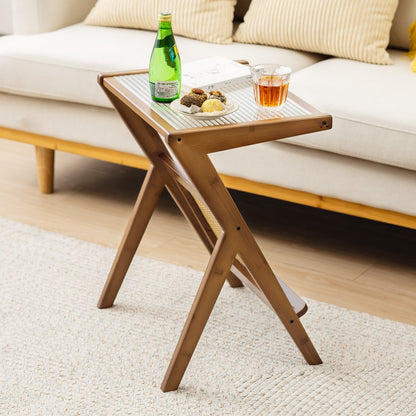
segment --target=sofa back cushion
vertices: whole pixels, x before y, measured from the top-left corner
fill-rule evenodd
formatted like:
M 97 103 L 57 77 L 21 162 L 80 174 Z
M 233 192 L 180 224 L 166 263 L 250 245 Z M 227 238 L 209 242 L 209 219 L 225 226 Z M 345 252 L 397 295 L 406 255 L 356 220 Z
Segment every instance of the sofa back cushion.
M 278 46 L 325 54 L 379 64 L 392 64 L 386 49 L 388 45 L 391 26 L 399 0 L 252 0 L 249 8 L 233 39 L 239 42 L 256 43 Z
M 175 34 L 215 43 L 232 43 L 232 37 L 235 0 L 149 0 L 98 0 L 96 4 L 83 23 L 92 25 L 135 28 L 149 30 L 158 30 L 158 16 L 160 12 L 171 12 L 173 16 L 172 21 L 172 27 Z
M 391 30 L 390 41 L 390 47 L 408 50 L 409 48 L 410 41 L 408 29 L 413 22 L 416 21 L 416 0 L 400 0 L 393 22 Z

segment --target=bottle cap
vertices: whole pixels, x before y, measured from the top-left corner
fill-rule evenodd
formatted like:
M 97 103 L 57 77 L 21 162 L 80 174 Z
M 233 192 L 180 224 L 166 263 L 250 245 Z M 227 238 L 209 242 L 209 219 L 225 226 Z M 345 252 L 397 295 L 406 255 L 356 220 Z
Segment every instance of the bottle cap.
M 161 12 L 159 15 L 159 21 L 164 22 L 170 22 L 172 19 L 172 14 L 169 12 Z

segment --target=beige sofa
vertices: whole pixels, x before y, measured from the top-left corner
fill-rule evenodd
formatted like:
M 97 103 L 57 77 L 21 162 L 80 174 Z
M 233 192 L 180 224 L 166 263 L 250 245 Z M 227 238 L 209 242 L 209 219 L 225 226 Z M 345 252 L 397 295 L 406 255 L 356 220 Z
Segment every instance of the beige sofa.
M 237 43 L 219 45 L 175 36 L 183 63 L 211 55 L 220 55 L 235 59 L 245 59 L 252 63 L 268 61 L 280 62 L 293 68 L 292 91 L 321 110 L 333 115 L 333 129 L 327 132 L 307 135 L 211 155 L 212 159 L 229 187 L 245 191 L 416 229 L 416 74 L 412 72 L 404 50 L 408 46 L 407 29 L 416 18 L 416 1 L 401 0 L 393 23 L 389 52 L 394 65 L 378 65 L 271 46 Z M 155 33 L 149 31 L 84 25 L 82 21 L 96 0 L 13 0 L 13 35 L 0 37 L 0 137 L 36 145 L 40 192 L 51 192 L 53 188 L 53 162 L 55 149 L 145 169 L 149 164 L 97 84 L 97 73 L 147 67 Z M 249 2 L 238 0 L 236 18 L 241 19 Z

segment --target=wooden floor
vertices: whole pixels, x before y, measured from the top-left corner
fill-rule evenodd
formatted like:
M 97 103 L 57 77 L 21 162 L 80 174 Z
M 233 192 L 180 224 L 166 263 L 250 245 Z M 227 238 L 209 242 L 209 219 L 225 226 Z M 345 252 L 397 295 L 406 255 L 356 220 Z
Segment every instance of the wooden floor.
M 275 272 L 301 295 L 314 299 L 386 318 L 416 325 L 416 231 L 374 222 L 238 192 L 231 192 Z M 63 153 L 56 153 L 56 193 L 48 195 L 38 194 L 34 150 L 31 146 L 0 139 L 0 216 L 115 248 L 118 246 L 144 175 L 142 171 Z M 208 262 L 208 255 L 191 228 L 182 217 L 167 193 L 165 192 L 146 233 L 138 254 L 168 262 L 203 270 Z

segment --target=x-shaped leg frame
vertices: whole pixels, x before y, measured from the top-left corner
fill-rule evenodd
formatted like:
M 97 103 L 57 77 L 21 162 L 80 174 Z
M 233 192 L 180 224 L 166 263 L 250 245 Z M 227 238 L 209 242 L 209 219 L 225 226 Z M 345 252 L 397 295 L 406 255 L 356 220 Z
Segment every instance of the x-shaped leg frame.
M 230 270 L 232 266 L 262 295 L 278 316 L 309 364 L 321 364 L 321 360 L 292 306 L 230 195 L 206 153 L 192 143 L 173 136 L 169 142 L 170 151 L 156 130 L 138 115 L 133 109 L 116 95 L 106 90 L 108 96 L 152 164 L 142 186 L 129 222 L 98 303 L 99 308 L 111 307 L 114 301 L 152 215 L 162 191 L 166 187 L 178 206 L 194 228 L 202 241 L 212 254 L 160 389 L 165 392 L 177 389 L 180 383 L 226 278 L 233 287 L 242 286 L 241 280 Z M 220 232 L 214 231 L 199 206 L 197 200 L 204 202 L 219 224 Z

